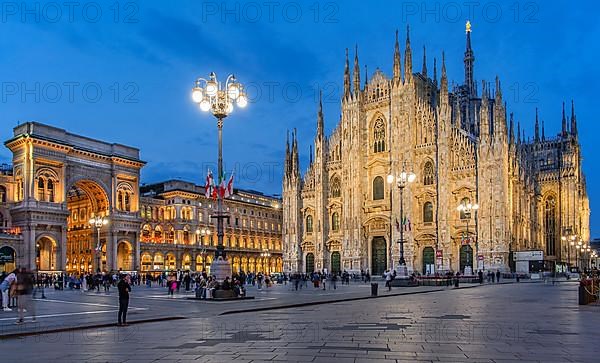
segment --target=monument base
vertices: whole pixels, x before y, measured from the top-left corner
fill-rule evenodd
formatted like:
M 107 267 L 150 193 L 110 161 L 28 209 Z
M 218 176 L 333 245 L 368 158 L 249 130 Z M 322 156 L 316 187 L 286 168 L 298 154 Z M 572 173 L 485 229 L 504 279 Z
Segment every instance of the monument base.
M 396 271 L 397 273 L 396 278 L 409 278 L 407 266 L 405 265 L 399 265 L 396 267 Z
M 232 273 L 232 268 L 228 261 L 224 260 L 220 255 L 217 259 L 215 259 L 211 265 L 211 275 L 215 276 L 216 280 L 220 283 L 224 281 L 227 276 L 231 279 Z

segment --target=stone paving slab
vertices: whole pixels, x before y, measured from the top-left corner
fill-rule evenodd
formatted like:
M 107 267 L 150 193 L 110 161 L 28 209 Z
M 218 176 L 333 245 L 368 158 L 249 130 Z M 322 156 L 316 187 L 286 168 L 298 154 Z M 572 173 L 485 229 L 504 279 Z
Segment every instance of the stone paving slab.
M 558 361 L 595 362 L 599 350 L 594 333 L 600 323 L 600 315 L 595 311 L 577 307 L 577 285 L 552 286 L 540 284 L 485 286 L 478 288 L 362 301 L 355 303 L 334 303 L 306 308 L 272 310 L 267 313 L 242 313 L 219 317 L 190 318 L 172 322 L 157 322 L 117 329 L 104 328 L 94 331 L 92 335 L 55 336 L 53 341 L 43 335 L 0 341 L 4 354 L 2 359 L 32 362 L 41 361 L 28 347 L 33 344 L 37 351 L 44 351 L 43 361 L 149 361 L 156 359 L 172 361 L 219 362 L 293 361 L 304 362 L 392 362 L 477 362 Z M 483 334 L 482 325 L 495 334 Z M 172 306 L 183 306 L 173 300 Z M 63 346 L 68 346 L 68 356 L 64 351 Z M 267 324 L 261 320 L 269 317 Z

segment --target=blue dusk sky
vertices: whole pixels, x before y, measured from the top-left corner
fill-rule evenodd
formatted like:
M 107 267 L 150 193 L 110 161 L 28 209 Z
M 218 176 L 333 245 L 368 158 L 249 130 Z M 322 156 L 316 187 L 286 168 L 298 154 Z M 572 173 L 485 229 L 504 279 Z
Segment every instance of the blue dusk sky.
M 251 101 L 246 109 L 236 109 L 224 124 L 224 157 L 226 171 L 236 169 L 237 186 L 273 194 L 280 193 L 286 133 L 287 129 L 298 129 L 302 169 L 306 168 L 315 130 L 318 88 L 324 91 L 325 128 L 332 131 L 340 117 L 339 93 L 342 86 L 345 48 L 350 48 L 351 58 L 358 43 L 362 81 L 367 65 L 369 76 L 379 67 L 386 75 L 391 73 L 395 30 L 399 28 L 402 51 L 407 28 L 410 24 L 414 72 L 421 70 L 423 46 L 427 47 L 428 70 L 431 74 L 435 56 L 440 70 L 441 51 L 445 51 L 449 79 L 462 83 L 466 20 L 471 20 L 476 79 L 492 81 L 498 74 L 509 109 L 531 137 L 536 106 L 545 122 L 547 138 L 560 132 L 562 101 L 575 103 L 592 212 L 592 236 L 600 236 L 600 192 L 597 188 L 600 172 L 592 166 L 600 164 L 600 147 L 593 140 L 600 127 L 592 115 L 597 101 L 600 26 L 597 20 L 597 5 L 593 2 L 531 1 L 459 2 L 431 1 L 300 1 L 296 2 L 208 1 L 82 1 L 74 3 L 58 1 L 3 2 L 0 12 L 2 31 L 0 36 L 1 122 L 0 135 L 4 141 L 12 136 L 12 128 L 20 122 L 35 121 L 51 124 L 85 136 L 138 147 L 147 164 L 142 173 L 145 184 L 176 177 L 201 183 L 208 168 L 216 169 L 216 123 L 213 117 L 200 111 L 191 100 L 190 91 L 195 78 L 215 71 L 221 79 L 233 72 L 247 87 Z M 0 162 L 10 162 L 11 154 L 4 147 L 0 152 Z

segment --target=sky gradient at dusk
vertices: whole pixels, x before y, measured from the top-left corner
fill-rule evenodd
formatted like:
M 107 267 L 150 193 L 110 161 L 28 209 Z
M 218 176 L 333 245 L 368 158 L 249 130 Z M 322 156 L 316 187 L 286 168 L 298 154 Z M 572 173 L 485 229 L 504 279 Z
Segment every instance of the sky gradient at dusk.
M 24 121 L 39 121 L 93 138 L 139 147 L 147 164 L 142 173 L 145 183 L 178 177 L 200 183 L 209 167 L 216 169 L 216 122 L 210 114 L 202 113 L 189 98 L 194 79 L 214 71 L 223 79 L 232 72 L 247 86 L 251 102 L 245 110 L 236 110 L 224 123 L 224 156 L 226 172 L 236 168 L 237 186 L 277 195 L 281 190 L 286 130 L 298 128 L 302 170 L 306 168 L 315 127 L 318 88 L 324 91 L 325 129 L 332 130 L 339 119 L 345 48 L 354 56 L 354 45 L 358 44 L 362 81 L 367 65 L 369 77 L 378 66 L 387 76 L 391 74 L 395 30 L 399 28 L 402 49 L 408 23 L 411 28 L 414 72 L 421 70 L 423 46 L 427 47 L 428 71 L 433 71 L 433 58 L 437 56 L 439 73 L 442 50 L 446 55 L 446 64 L 450 81 L 463 82 L 464 23 L 469 19 L 472 23 L 472 39 L 475 56 L 475 76 L 478 82 L 500 77 L 507 106 L 531 137 L 536 106 L 545 122 L 547 138 L 561 131 L 561 104 L 574 98 L 590 198 L 592 237 L 600 237 L 600 193 L 596 190 L 600 176 L 594 165 L 600 164 L 600 147 L 593 141 L 600 128 L 593 117 L 600 77 L 595 64 L 599 54 L 600 27 L 593 2 L 569 3 L 555 1 L 483 2 L 476 6 L 471 2 L 311 1 L 296 2 L 177 1 L 177 6 L 165 1 L 82 2 L 74 9 L 61 2 L 32 2 L 3 4 L 1 46 L 2 113 L 0 135 L 4 141 L 12 136 L 12 127 Z M 0 162 L 10 162 L 9 150 L 1 148 Z

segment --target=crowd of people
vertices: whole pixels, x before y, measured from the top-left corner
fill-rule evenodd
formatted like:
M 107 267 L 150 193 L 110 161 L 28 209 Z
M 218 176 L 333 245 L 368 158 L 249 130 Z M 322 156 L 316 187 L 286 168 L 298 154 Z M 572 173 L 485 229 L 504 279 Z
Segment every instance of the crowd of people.
M 24 268 L 19 268 L 7 274 L 3 272 L 0 276 L 0 292 L 2 295 L 2 309 L 6 312 L 12 311 L 11 306 L 14 308 L 16 305 L 18 312 L 18 317 L 15 324 L 24 324 L 25 313 L 30 313 L 34 322 L 36 319 L 36 315 L 35 306 L 32 302 L 32 296 L 34 292 L 34 274 Z

